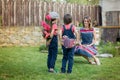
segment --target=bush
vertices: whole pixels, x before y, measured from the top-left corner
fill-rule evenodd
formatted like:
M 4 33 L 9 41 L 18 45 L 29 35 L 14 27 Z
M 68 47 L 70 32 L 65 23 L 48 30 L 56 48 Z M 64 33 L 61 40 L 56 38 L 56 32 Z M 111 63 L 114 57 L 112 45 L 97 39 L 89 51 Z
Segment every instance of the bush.
M 42 45 L 39 47 L 39 51 L 46 50 L 48 50 L 46 46 L 47 45 L 42 44 L 44 45 Z
M 116 46 L 120 46 L 120 42 L 115 43 L 109 42 L 101 42 L 99 46 L 98 45 L 99 48 L 98 49 L 99 53 L 109 53 L 113 55 L 114 57 L 117 53 Z

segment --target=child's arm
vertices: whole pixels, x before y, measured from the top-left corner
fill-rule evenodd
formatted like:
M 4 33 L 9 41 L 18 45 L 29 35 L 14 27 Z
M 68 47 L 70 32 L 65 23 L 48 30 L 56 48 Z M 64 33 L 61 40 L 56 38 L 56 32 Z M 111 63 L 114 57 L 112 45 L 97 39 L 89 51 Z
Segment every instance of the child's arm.
M 50 32 L 50 37 L 47 41 L 47 45 L 49 45 L 54 34 L 55 29 L 54 29 L 52 25 L 51 34 Z
M 52 38 L 54 34 L 54 30 L 55 31 L 53 28 L 50 34 L 51 39 Z
M 46 41 L 46 45 L 49 45 L 54 34 L 54 30 L 53 28 L 50 34 L 50 38 L 47 40 Z

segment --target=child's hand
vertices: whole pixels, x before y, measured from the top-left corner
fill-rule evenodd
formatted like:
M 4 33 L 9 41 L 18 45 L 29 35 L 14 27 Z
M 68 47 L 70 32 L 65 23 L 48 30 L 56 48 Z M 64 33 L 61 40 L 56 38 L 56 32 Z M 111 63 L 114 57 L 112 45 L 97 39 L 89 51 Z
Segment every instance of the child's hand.
M 47 41 L 46 42 L 46 46 L 49 46 L 51 41 L 51 39 Z

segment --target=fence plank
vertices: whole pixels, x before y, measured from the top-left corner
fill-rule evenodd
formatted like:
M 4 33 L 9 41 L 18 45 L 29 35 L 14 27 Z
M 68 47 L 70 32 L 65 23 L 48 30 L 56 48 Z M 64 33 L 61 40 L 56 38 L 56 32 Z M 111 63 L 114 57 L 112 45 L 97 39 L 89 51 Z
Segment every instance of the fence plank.
M 0 0 L 0 17 L 2 14 L 2 1 Z
M 2 4 L 2 25 L 5 25 L 4 18 L 5 17 L 4 14 L 5 7 L 4 2 L 4 0 L 1 0 Z
M 13 0 L 11 2 L 11 8 L 12 6 L 11 11 L 11 21 L 10 26 L 14 26 L 14 4 Z
M 14 24 L 12 25 L 16 25 L 16 0 L 13 1 L 13 5 L 14 9 L 13 7 L 13 12 Z

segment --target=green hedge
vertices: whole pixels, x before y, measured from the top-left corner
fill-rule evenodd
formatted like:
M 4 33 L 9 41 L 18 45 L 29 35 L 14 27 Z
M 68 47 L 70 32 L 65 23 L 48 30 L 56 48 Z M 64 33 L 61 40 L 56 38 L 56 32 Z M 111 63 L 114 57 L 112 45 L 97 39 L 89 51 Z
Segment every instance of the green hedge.
M 120 42 L 113 43 L 111 42 L 101 42 L 99 46 L 98 47 L 99 53 L 109 53 L 114 55 L 112 56 L 116 56 L 117 55 L 117 51 L 116 46 L 120 46 Z

